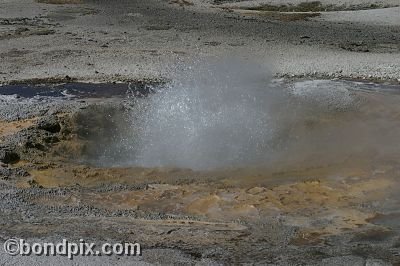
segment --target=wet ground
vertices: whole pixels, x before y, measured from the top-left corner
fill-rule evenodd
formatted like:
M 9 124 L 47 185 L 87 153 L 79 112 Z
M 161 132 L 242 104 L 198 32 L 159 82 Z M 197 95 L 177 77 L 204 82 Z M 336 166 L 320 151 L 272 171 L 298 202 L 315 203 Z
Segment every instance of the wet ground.
M 138 97 L 146 95 L 152 92 L 154 86 L 152 83 L 143 81 L 144 82 L 135 82 L 134 84 L 126 83 L 76 83 L 54 84 L 20 84 L 4 85 L 0 87 L 0 95 L 12 95 L 16 97 L 30 98 L 51 97 L 82 98 L 106 98 L 120 96 L 126 97 L 127 96 L 133 96 Z
M 397 139 L 400 129 L 398 100 L 400 89 L 397 85 L 346 81 L 274 80 L 268 87 L 282 96 L 282 105 L 273 110 L 279 123 L 270 153 L 274 155 L 261 164 L 205 170 L 195 170 L 166 166 L 146 168 L 134 163 L 135 147 L 121 149 L 118 140 L 125 140 L 130 129 L 136 125 L 129 118 L 131 107 L 136 103 L 128 92 L 134 88 L 155 88 L 150 84 L 102 84 L 14 85 L 1 88 L 2 104 L 24 104 L 25 111 L 30 117 L 19 119 L 11 117 L 0 124 L 1 140 L 1 210 L 2 238 L 6 239 L 12 236 L 33 239 L 52 239 L 58 237 L 140 242 L 149 253 L 159 250 L 172 253 L 175 261 L 214 263 L 257 263 L 262 264 L 347 265 L 359 263 L 399 263 L 399 248 L 398 199 L 399 149 Z M 53 110 L 40 109 L 45 104 L 36 105 L 43 100 L 52 101 Z M 143 261 L 152 262 L 151 258 L 144 254 Z M 75 109 L 64 109 L 72 102 Z M 103 87 L 112 87 L 103 95 Z M 124 160 L 123 166 L 118 165 L 118 160 Z M 103 167 L 106 160 L 111 167 Z

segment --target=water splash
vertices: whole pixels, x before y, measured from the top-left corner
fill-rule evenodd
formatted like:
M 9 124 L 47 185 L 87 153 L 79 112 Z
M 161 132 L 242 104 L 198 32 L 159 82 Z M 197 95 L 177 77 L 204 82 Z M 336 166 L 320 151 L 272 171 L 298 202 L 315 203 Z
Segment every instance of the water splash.
M 317 80 L 271 80 L 265 68 L 251 62 L 236 60 L 217 61 L 201 61 L 189 67 L 176 68 L 175 74 L 168 85 L 145 97 L 128 99 L 126 107 L 130 109 L 122 115 L 118 112 L 110 117 L 112 131 L 108 125 L 103 135 L 88 138 L 99 148 L 89 160 L 100 166 L 129 166 L 190 168 L 196 170 L 206 170 L 218 168 L 256 167 L 285 169 L 289 167 L 304 167 L 315 168 L 322 165 L 340 164 L 352 157 L 365 162 L 389 159 L 397 155 L 399 149 L 396 141 L 400 127 L 398 120 L 400 109 L 398 105 L 399 86 L 343 81 Z M 94 120 L 93 116 L 89 115 L 89 121 Z M 98 142 L 106 144 L 99 147 Z
M 269 146 L 269 141 L 274 133 L 271 116 L 268 107 L 277 100 L 268 85 L 268 78 L 267 71 L 258 65 L 251 64 L 236 60 L 227 60 L 223 62 L 201 62 L 195 67 L 189 67 L 179 74 L 170 85 L 147 99 L 139 99 L 136 103 L 136 107 L 132 114 L 132 128 L 135 132 L 135 140 L 132 146 L 134 164 L 148 167 L 161 166 L 167 166 L 197 169 L 204 169 L 237 166 L 242 166 L 259 162 L 264 158 Z

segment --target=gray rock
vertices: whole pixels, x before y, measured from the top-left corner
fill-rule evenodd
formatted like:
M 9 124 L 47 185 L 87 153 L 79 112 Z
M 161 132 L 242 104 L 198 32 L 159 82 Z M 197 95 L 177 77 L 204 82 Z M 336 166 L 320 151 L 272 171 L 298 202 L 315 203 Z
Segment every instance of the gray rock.
M 40 129 L 53 133 L 57 133 L 61 131 L 61 126 L 56 116 L 48 116 L 41 118 L 37 123 L 37 128 Z
M 6 147 L 0 147 L 0 162 L 7 164 L 12 164 L 18 162 L 20 158 L 19 154 Z

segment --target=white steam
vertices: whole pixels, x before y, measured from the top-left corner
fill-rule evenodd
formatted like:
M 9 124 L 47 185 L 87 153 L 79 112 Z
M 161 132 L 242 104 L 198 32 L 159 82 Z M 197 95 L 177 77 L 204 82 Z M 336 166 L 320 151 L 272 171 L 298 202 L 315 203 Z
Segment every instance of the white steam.
M 100 121 L 105 128 L 94 136 L 92 141 L 96 147 L 90 160 L 101 166 L 129 166 L 190 168 L 197 170 L 237 167 L 284 167 L 300 165 L 304 167 L 317 167 L 321 165 L 331 165 L 355 158 L 374 161 L 385 160 L 398 154 L 399 147 L 397 137 L 400 131 L 399 119 L 398 88 L 389 86 L 355 82 L 319 80 L 310 81 L 270 80 L 264 67 L 255 64 L 236 60 L 226 60 L 221 62 L 202 62 L 179 70 L 168 85 L 155 93 L 142 98 L 133 98 L 126 107 L 130 107 L 129 111 L 122 115 L 118 112 L 109 115 L 110 121 Z
M 274 94 L 268 86 L 267 71 L 258 65 L 250 64 L 235 60 L 228 60 L 223 62 L 200 63 L 195 67 L 187 69 L 179 74 L 169 86 L 152 95 L 147 98 L 138 100 L 135 108 L 132 112 L 132 129 L 135 133 L 135 139 L 132 144 L 132 164 L 148 167 L 166 166 L 171 167 L 180 167 L 196 169 L 205 169 L 248 165 L 261 162 L 265 158 L 269 148 L 269 143 L 274 133 L 271 114 L 268 109 L 276 100 Z

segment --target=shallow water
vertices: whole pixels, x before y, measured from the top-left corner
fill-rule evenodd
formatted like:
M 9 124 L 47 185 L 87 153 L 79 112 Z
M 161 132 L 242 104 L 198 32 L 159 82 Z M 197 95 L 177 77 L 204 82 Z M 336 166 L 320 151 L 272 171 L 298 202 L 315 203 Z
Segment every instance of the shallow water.
M 93 84 L 77 83 L 38 85 L 8 85 L 0 87 L 0 95 L 18 102 L 28 98 L 61 99 L 73 99 L 118 97 L 124 100 L 125 109 L 108 110 L 82 110 L 88 114 L 80 123 L 98 125 L 98 129 L 82 133 L 95 149 L 84 159 L 92 164 L 104 167 L 116 166 L 169 167 L 187 168 L 198 170 L 227 169 L 249 167 L 284 169 L 330 166 L 357 165 L 362 164 L 366 167 L 379 169 L 383 166 L 396 164 L 400 157 L 400 145 L 397 139 L 400 133 L 400 86 L 396 85 L 344 80 L 271 80 L 265 76 L 263 69 L 253 65 L 224 63 L 216 65 L 207 64 L 194 69 L 190 68 L 183 76 L 166 85 L 157 87 L 147 83 L 124 84 Z
M 128 95 L 141 96 L 147 95 L 153 91 L 153 87 L 143 82 L 137 82 L 135 83 L 76 83 L 54 84 L 26 84 L 6 85 L 0 86 L 0 95 L 14 95 L 18 97 L 27 98 L 47 97 L 62 98 L 97 98 L 120 97 L 124 97 Z
M 283 80 L 276 80 L 266 84 L 263 91 L 257 91 L 254 99 L 252 93 L 243 95 L 238 90 L 213 94 L 209 100 L 201 94 L 191 98 L 191 92 L 167 88 L 164 92 L 136 101 L 123 116 L 116 115 L 110 119 L 118 123 L 118 130 L 112 130 L 112 141 L 102 141 L 110 138 L 106 130 L 103 136 L 97 136 L 95 143 L 109 143 L 89 157 L 89 161 L 99 166 L 130 166 L 190 168 L 196 170 L 247 167 L 277 168 L 290 169 L 298 166 L 302 168 L 335 165 L 357 165 L 362 164 L 366 167 L 379 169 L 383 165 L 394 165 L 400 158 L 400 145 L 397 140 L 400 133 L 400 90 L 400 86 L 347 81 L 309 80 L 291 82 Z M 260 100 L 256 97 L 267 97 Z

